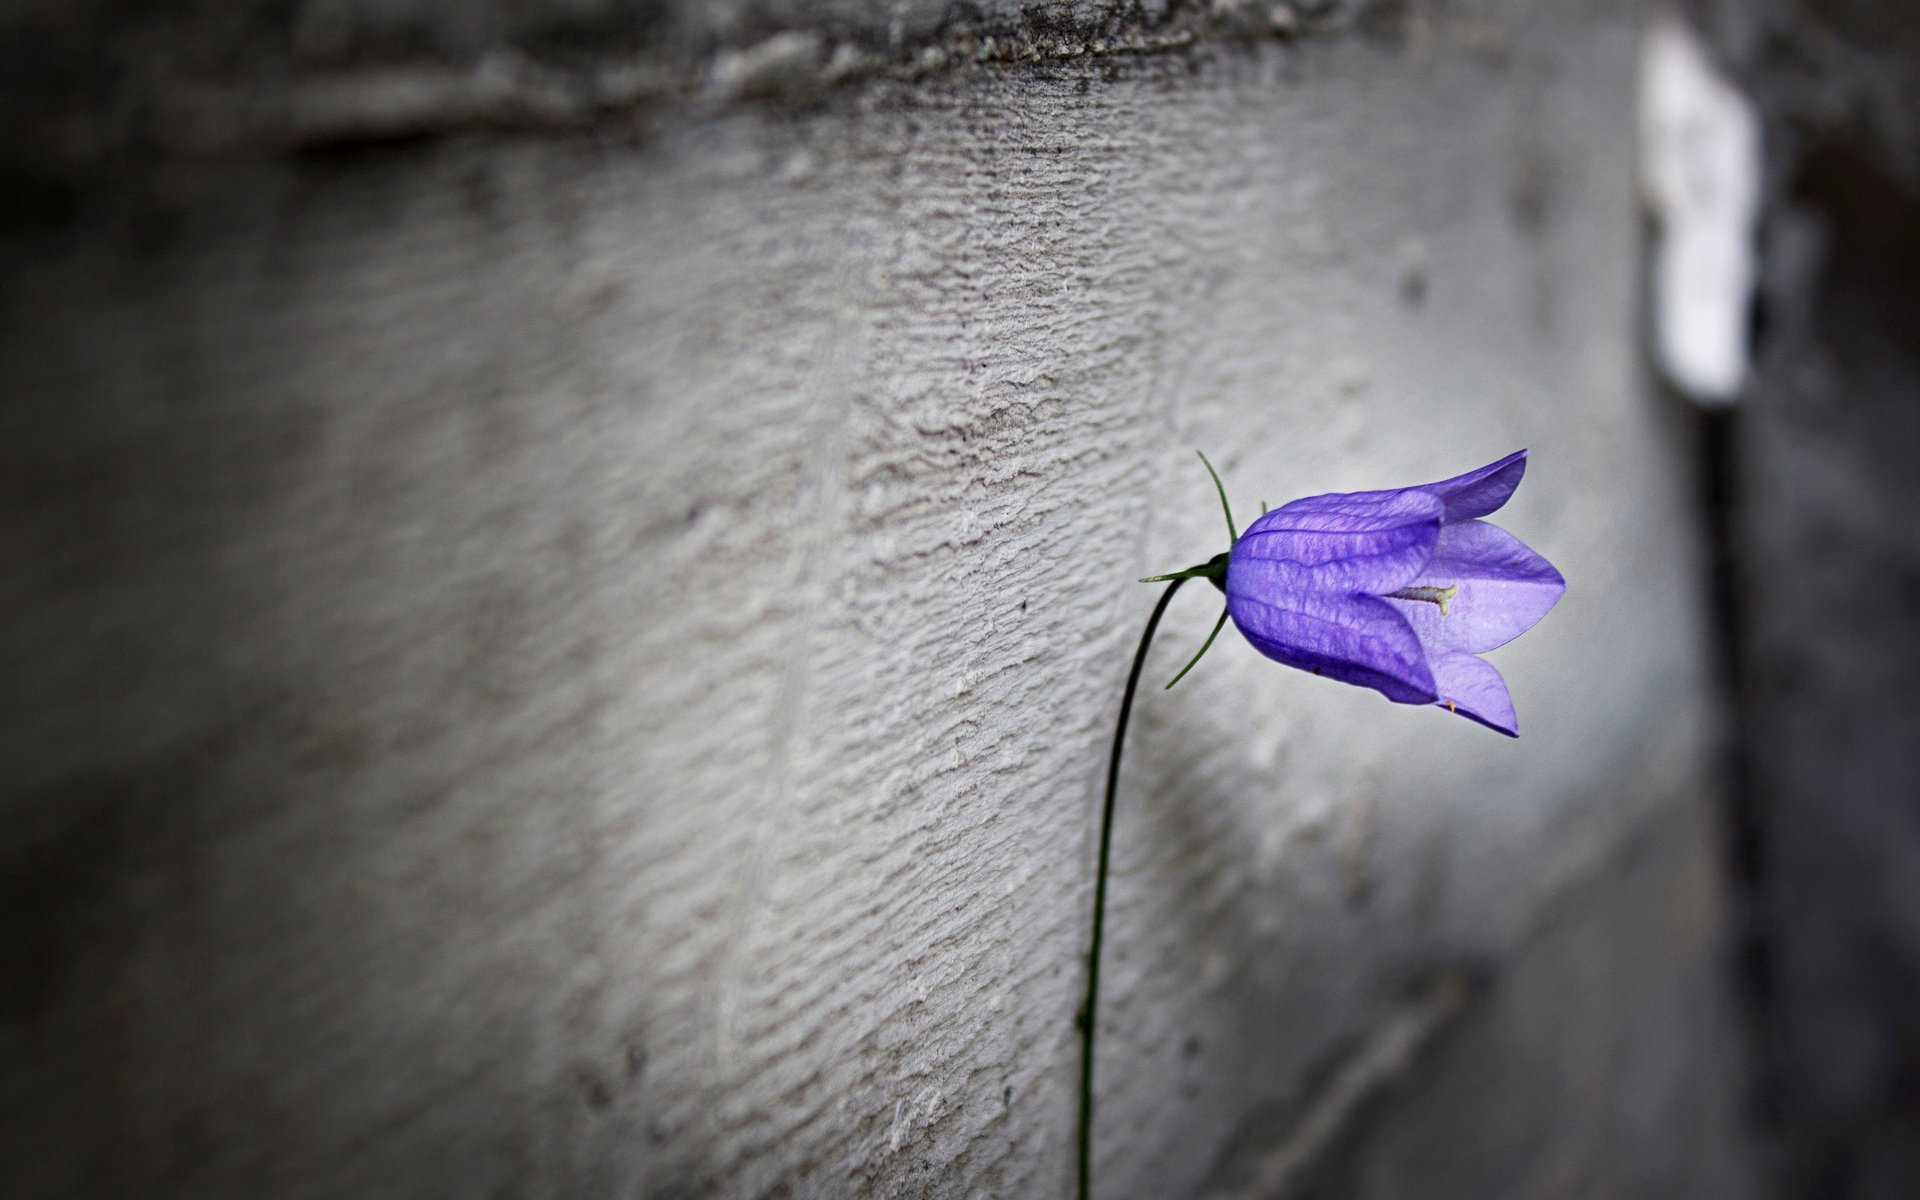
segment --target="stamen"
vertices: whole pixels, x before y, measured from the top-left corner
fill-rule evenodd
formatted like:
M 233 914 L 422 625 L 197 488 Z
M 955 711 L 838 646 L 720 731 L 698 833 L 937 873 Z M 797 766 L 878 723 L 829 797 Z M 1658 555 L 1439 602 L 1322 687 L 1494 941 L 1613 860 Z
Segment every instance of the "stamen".
M 1457 709 L 1454 701 L 1449 700 L 1445 701 L 1450 713 L 1454 713 L 1457 714 Z
M 1449 604 L 1459 591 L 1459 585 L 1455 584 L 1443 588 L 1430 586 L 1410 586 L 1388 594 L 1388 598 L 1419 601 L 1437 604 L 1443 617 L 1448 616 Z

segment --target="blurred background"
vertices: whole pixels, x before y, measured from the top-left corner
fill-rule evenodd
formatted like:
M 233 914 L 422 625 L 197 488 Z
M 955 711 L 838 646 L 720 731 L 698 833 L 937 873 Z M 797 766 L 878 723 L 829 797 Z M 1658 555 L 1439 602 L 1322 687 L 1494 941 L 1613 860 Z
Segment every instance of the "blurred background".
M 1897 0 L 1069 0 L 287 0 L 164 5 L 16 0 L 0 9 L 0 1193 L 10 1197 L 1069 1196 L 1099 787 L 1128 658 L 1153 596 L 1132 581 L 1224 549 L 1196 446 L 1220 465 L 1242 517 L 1300 495 L 1438 480 L 1529 446 L 1529 477 L 1499 520 L 1567 574 L 1569 594 L 1535 631 L 1494 655 L 1520 710 L 1520 740 L 1265 662 L 1231 633 L 1178 689 L 1142 695 L 1120 798 L 1102 1004 L 1094 1178 L 1101 1197 L 1914 1197 L 1920 1188 L 1920 7 Z M 1147 678 L 1173 673 L 1217 614 L 1192 588 L 1173 607 Z

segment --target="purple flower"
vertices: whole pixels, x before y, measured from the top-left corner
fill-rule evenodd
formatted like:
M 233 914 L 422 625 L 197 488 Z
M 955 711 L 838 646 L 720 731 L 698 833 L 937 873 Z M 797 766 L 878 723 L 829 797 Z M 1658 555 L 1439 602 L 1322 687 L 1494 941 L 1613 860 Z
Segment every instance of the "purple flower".
M 1503 677 L 1479 655 L 1517 637 L 1538 622 L 1565 591 L 1565 580 L 1553 566 L 1509 533 L 1480 519 L 1500 508 L 1514 492 L 1526 468 L 1524 449 L 1476 471 L 1440 482 L 1403 489 L 1311 496 L 1266 513 L 1235 540 L 1223 579 L 1227 610 L 1238 629 L 1263 655 L 1285 664 L 1377 690 L 1396 703 L 1437 704 L 1510 736 L 1517 736 L 1517 719 Z

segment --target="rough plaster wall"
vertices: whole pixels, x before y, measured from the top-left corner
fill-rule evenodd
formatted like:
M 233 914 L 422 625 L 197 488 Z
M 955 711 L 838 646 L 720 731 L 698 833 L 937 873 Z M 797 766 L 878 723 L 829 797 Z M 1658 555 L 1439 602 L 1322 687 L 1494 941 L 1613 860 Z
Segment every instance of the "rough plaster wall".
M 1273 0 L 1269 3 L 1148 0 L 255 0 L 207 0 L 135 7 L 92 0 L 15 0 L 0 7 L 0 142 L 15 142 L 4 169 L 32 188 L 88 171 L 111 173 L 126 157 L 441 134 L 462 126 L 572 128 L 666 103 L 677 110 L 743 95 L 798 98 L 871 75 L 911 80 L 978 62 L 1043 61 L 1158 51 L 1210 40 L 1341 33 L 1380 10 L 1390 27 L 1407 15 L 1406 5 L 1362 0 Z
M 1720 1195 L 1737 1180 L 1714 963 L 1706 704 L 1684 452 L 1639 372 L 1629 15 L 1519 6 L 1412 23 L 1400 35 L 1002 66 L 838 89 L 808 105 L 658 113 L 545 136 L 472 135 L 382 147 L 162 165 L 6 243 L 0 465 L 6 493 L 3 923 L 0 1152 L 16 1195 L 1066 1195 L 1070 1182 L 1078 1002 L 1100 773 L 1127 654 L 1152 597 L 1132 579 L 1214 553 L 1221 535 L 1190 447 L 1210 449 L 1240 502 L 1436 478 L 1529 444 L 1535 466 L 1505 522 L 1564 568 L 1574 588 L 1544 626 L 1497 656 L 1522 712 L 1522 741 L 1275 667 L 1230 638 L 1180 690 L 1145 697 L 1121 803 L 1100 1064 L 1098 1178 L 1107 1197 L 1299 1192 L 1378 1127 L 1391 1161 L 1393 1084 L 1410 1074 L 1521 1092 L 1564 1058 L 1563 1090 L 1605 1110 L 1620 1073 L 1678 1071 L 1698 1090 L 1672 1123 L 1524 1123 L 1460 1177 L 1563 1157 L 1635 1162 L 1638 1195 Z M 1211 605 L 1183 595 L 1154 675 L 1203 635 Z M 1501 1053 L 1423 1052 L 1456 1025 Z M 1674 965 L 1594 976 L 1642 948 Z M 1479 1114 L 1449 1103 L 1433 1121 L 1473 1129 Z

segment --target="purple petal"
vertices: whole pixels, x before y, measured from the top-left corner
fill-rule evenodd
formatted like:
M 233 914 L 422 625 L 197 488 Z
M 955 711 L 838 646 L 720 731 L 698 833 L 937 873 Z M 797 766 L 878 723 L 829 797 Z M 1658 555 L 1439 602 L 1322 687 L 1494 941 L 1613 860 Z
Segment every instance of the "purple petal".
M 1445 510 L 1442 498 L 1421 487 L 1377 491 L 1322 494 L 1299 499 L 1262 515 L 1248 526 L 1241 537 L 1272 531 L 1370 532 L 1443 519 Z
M 1517 488 L 1525 471 L 1528 451 L 1523 449 L 1484 467 L 1450 479 L 1427 485 L 1420 489 L 1437 497 L 1445 505 L 1445 521 L 1450 524 L 1488 515 L 1502 507 Z
M 1517 717 L 1507 687 L 1497 669 L 1483 660 L 1466 653 L 1451 653 L 1435 656 L 1431 661 L 1439 698 L 1437 704 L 1512 737 L 1518 737 Z
M 1280 662 L 1346 682 L 1373 688 L 1399 703 L 1428 703 L 1437 697 L 1433 676 L 1413 629 L 1391 603 L 1369 596 L 1325 593 L 1252 593 L 1236 586 L 1232 567 L 1228 576 L 1227 607 L 1236 625 L 1259 652 Z
M 1228 587 L 1259 597 L 1285 597 L 1301 592 L 1387 593 L 1404 586 L 1420 574 L 1431 556 L 1441 532 L 1436 504 L 1431 515 L 1408 523 L 1363 530 L 1310 529 L 1256 522 L 1236 543 L 1229 558 Z
M 1504 644 L 1534 626 L 1565 592 L 1565 580 L 1553 566 L 1510 533 L 1477 519 L 1443 527 L 1424 569 L 1410 586 L 1441 589 L 1457 586 L 1443 616 L 1440 605 L 1420 600 L 1390 599 L 1408 619 L 1430 654 L 1459 649 L 1478 654 Z

